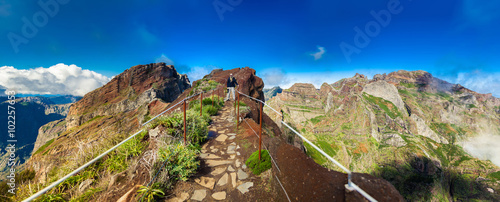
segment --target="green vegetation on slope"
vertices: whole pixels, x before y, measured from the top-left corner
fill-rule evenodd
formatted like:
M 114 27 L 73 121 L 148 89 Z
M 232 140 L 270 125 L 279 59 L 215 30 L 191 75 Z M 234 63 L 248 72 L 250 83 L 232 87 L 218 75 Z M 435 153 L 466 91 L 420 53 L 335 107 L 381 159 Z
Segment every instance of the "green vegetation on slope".
M 315 117 L 309 120 L 314 124 L 317 124 L 318 123 L 326 117 L 324 115 L 320 115 L 320 116 Z
M 377 97 L 364 93 L 363 94 L 364 99 L 378 106 L 382 109 L 383 109 L 385 113 L 391 117 L 393 119 L 401 115 L 400 111 L 398 109 L 393 103 L 382 98 Z
M 52 139 L 48 141 L 42 146 L 34 153 L 32 154 L 34 155 L 39 153 L 45 150 L 48 146 L 54 142 L 54 139 Z

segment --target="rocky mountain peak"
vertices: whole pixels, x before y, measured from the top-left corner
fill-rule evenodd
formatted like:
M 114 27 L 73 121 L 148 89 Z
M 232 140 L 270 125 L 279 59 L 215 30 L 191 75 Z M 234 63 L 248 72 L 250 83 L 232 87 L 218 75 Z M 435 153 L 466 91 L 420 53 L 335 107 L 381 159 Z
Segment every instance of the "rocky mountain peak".
M 93 91 L 86 94 L 82 99 L 71 106 L 67 119 L 68 128 L 80 125 L 80 124 L 97 116 L 110 115 L 135 109 L 139 106 L 150 102 L 157 98 L 161 99 L 167 102 L 171 102 L 186 89 L 190 87 L 190 82 L 186 75 L 182 75 L 177 72 L 173 65 L 167 65 L 164 63 L 153 63 L 151 64 L 134 66 L 120 74 L 116 76 L 109 82 L 105 85 Z

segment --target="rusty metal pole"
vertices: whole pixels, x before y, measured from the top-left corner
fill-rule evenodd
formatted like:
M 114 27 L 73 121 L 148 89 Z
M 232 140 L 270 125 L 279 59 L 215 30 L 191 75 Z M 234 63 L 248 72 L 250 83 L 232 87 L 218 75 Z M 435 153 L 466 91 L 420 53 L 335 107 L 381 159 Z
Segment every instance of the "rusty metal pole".
M 186 100 L 184 100 L 183 105 L 184 121 L 184 143 L 186 146 L 186 130 L 187 132 L 186 127 Z
M 203 102 L 203 92 L 201 92 L 200 97 L 200 116 L 202 116 Z
M 263 103 L 259 102 L 260 106 L 259 105 L 260 109 L 260 123 L 259 138 L 259 160 L 261 160 L 261 152 L 262 136 L 262 104 Z
M 236 120 L 237 118 L 237 122 L 236 126 L 238 130 L 239 121 L 240 113 L 239 115 L 240 100 L 240 94 L 238 91 L 237 96 L 237 106 L 238 104 L 237 109 L 237 115 Z

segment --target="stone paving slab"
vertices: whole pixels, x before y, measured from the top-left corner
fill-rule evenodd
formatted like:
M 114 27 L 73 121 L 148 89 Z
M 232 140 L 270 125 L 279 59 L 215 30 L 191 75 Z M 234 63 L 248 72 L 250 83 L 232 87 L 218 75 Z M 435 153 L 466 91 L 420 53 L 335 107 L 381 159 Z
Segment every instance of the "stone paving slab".
M 207 191 L 208 190 L 202 189 L 198 189 L 200 190 L 195 190 L 191 198 L 191 200 L 200 201 L 201 201 L 206 197 Z
M 238 190 L 243 194 L 244 194 L 249 191 L 249 188 L 253 186 L 253 182 L 246 182 L 242 184 L 237 187 Z
M 206 177 L 201 177 L 196 179 L 195 178 L 195 182 L 206 188 L 213 189 L 215 183 L 215 179 L 214 178 Z
M 207 160 L 206 162 L 207 166 L 211 167 L 215 167 L 221 165 L 230 164 L 234 161 L 224 160 Z

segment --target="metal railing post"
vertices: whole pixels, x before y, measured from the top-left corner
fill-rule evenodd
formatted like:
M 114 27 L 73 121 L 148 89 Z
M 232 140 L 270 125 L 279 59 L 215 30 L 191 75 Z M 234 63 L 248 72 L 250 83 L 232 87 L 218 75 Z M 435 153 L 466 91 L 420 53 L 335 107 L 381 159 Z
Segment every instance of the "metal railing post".
M 212 102 L 212 106 L 214 106 L 214 91 L 216 90 L 212 90 L 212 99 L 211 97 Z
M 259 160 L 261 160 L 261 152 L 262 136 L 262 111 L 263 111 L 262 109 L 263 107 L 261 102 L 259 102 L 260 112 L 260 123 L 259 138 Z
M 238 91 L 237 96 L 237 106 L 238 104 L 237 109 L 237 115 L 236 117 L 237 121 L 236 119 L 237 123 L 236 126 L 238 130 L 239 120 L 240 113 L 239 115 L 240 100 L 240 94 Z
M 186 127 L 186 100 L 184 100 L 183 106 L 184 122 L 184 143 L 186 146 L 186 130 L 187 132 Z

